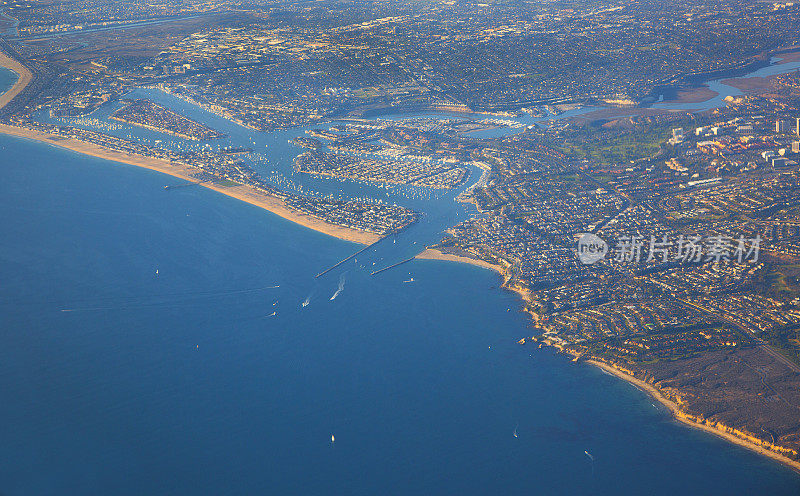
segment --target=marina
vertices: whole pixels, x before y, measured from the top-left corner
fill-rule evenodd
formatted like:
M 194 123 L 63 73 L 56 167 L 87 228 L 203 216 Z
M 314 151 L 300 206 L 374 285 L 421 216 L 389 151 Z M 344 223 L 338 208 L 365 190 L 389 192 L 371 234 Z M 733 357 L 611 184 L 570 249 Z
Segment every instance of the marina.
M 406 208 L 421 214 L 401 230 L 389 228 L 363 247 L 316 232 L 199 185 L 213 182 L 204 177 L 164 186 L 164 175 L 4 135 L 0 139 L 9 178 L 0 186 L 1 228 L 11 235 L 0 247 L 0 307 L 6 307 L 8 337 L 0 353 L 0 384 L 10 400 L 0 413 L 7 464 L 0 472 L 11 494 L 41 494 L 65 487 L 81 494 L 211 494 L 428 494 L 523 494 L 527 492 L 618 495 L 620 484 L 647 488 L 653 494 L 797 494 L 797 474 L 769 459 L 677 423 L 645 394 L 584 363 L 572 361 L 539 344 L 532 354 L 518 352 L 531 323 L 517 296 L 498 290 L 499 275 L 479 267 L 414 259 L 422 247 L 438 243 L 445 229 L 471 217 L 474 207 L 454 200 L 488 179 L 487 167 L 468 163 L 469 179 L 450 189 L 304 174 L 294 168 L 294 158 L 315 143 L 297 139 L 317 125 L 260 132 L 155 88 L 139 88 L 125 98 L 145 98 L 222 134 L 213 140 L 191 139 L 113 120 L 123 102 L 107 102 L 85 116 L 36 115 L 43 124 L 70 125 L 185 156 L 222 155 L 235 158 L 264 180 L 262 187 L 329 205 L 344 202 Z M 552 108 L 514 118 L 472 114 L 480 129 L 464 133 L 471 139 L 506 136 L 596 109 L 584 108 L 555 115 Z M 386 120 L 425 117 L 434 128 L 462 115 L 442 112 L 382 116 Z M 47 446 L 47 457 L 31 448 L 32 443 Z M 30 367 L 44 358 L 48 367 Z

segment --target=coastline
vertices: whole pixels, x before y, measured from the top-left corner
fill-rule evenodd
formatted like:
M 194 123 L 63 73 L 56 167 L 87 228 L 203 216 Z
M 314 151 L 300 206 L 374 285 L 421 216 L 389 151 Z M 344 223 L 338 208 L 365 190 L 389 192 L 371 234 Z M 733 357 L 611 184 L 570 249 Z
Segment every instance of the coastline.
M 503 274 L 502 268 L 501 267 L 482 260 L 474 259 L 467 257 L 444 253 L 434 248 L 426 248 L 424 251 L 415 256 L 416 259 L 427 260 L 435 260 L 457 262 L 464 263 L 492 270 L 498 273 Z
M 137 122 L 130 121 L 117 117 L 112 114 L 109 119 L 129 125 L 139 127 L 161 133 L 173 136 L 192 141 L 201 141 L 197 137 L 186 135 L 169 130 L 150 125 Z
M 668 408 L 674 418 L 682 424 L 713 434 L 739 446 L 743 447 L 781 463 L 800 473 L 800 461 L 793 460 L 774 451 L 760 445 L 737 436 L 731 433 L 698 421 L 693 417 L 681 411 L 677 403 L 667 398 L 654 386 L 614 367 L 598 360 L 586 360 L 587 363 L 599 368 L 612 375 L 633 385 L 646 393 L 661 404 Z
M 0 133 L 33 140 L 73 151 L 82 154 L 157 171 L 186 181 L 197 182 L 193 175 L 199 170 L 186 166 L 172 163 L 166 160 L 121 152 L 90 143 L 8 125 L 0 124 Z M 365 245 L 371 244 L 381 238 L 379 235 L 342 226 L 337 226 L 303 213 L 292 210 L 286 207 L 282 200 L 259 192 L 245 185 L 227 187 L 211 183 L 200 183 L 198 185 L 262 208 L 285 219 L 310 229 L 344 240 Z
M 0 51 L 0 66 L 10 70 L 18 75 L 18 77 L 13 86 L 7 91 L 0 96 L 0 109 L 1 109 L 20 93 L 22 92 L 32 79 L 32 73 L 24 66 L 16 60 L 8 56 L 4 52 Z
M 743 447 L 781 463 L 800 474 L 800 461 L 794 460 L 780 454 L 757 443 L 738 436 L 730 432 L 732 430 L 720 424 L 709 425 L 704 419 L 700 419 L 681 411 L 677 403 L 665 397 L 656 387 L 602 361 L 589 359 L 586 363 L 599 368 L 616 377 L 633 385 L 650 396 L 668 409 L 674 419 L 687 426 L 701 430 L 717 436 L 739 446 Z M 414 258 L 465 263 L 493 270 L 504 276 L 503 287 L 519 294 L 523 301 L 527 301 L 525 291 L 508 285 L 508 277 L 502 267 L 484 261 L 456 255 L 443 253 L 433 248 L 428 248 Z M 579 355 L 574 361 L 580 358 Z
M 32 140 L 70 150 L 77 153 L 152 170 L 191 182 L 197 182 L 192 175 L 197 169 L 172 163 L 166 160 L 121 152 L 90 143 L 8 125 L 0 124 L 0 133 Z M 261 208 L 292 222 L 324 234 L 363 245 L 369 245 L 380 239 L 380 235 L 332 224 L 303 213 L 288 209 L 280 199 L 257 191 L 245 185 L 227 187 L 211 183 L 197 183 L 201 186 Z M 587 362 L 646 392 L 654 399 L 669 409 L 675 419 L 684 424 L 710 433 L 772 459 L 800 472 L 800 463 L 755 443 L 695 419 L 680 410 L 679 405 L 667 398 L 654 386 L 601 361 L 587 359 Z M 519 290 L 507 287 L 509 278 L 502 266 L 477 259 L 442 252 L 435 249 L 428 248 L 414 258 L 466 263 L 494 271 L 504 276 L 503 287 L 516 292 L 525 299 L 525 295 Z M 13 86 L 0 96 L 0 109 L 13 100 L 32 81 L 32 73 L 24 66 L 0 51 L 0 65 L 16 73 L 18 77 Z M 736 79 L 728 79 L 722 83 L 729 84 Z M 696 103 L 688 98 L 687 103 Z

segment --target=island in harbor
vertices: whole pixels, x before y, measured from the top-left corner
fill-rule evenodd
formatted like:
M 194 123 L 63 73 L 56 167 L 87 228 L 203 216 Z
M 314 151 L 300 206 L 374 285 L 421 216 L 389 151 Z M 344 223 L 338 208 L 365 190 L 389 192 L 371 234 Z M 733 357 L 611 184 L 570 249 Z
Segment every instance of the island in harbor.
M 112 120 L 123 122 L 194 141 L 205 141 L 219 138 L 224 135 L 216 131 L 146 99 L 136 99 L 129 102 L 110 116 Z
M 552 348 L 632 383 L 666 406 L 675 418 L 800 470 L 800 102 L 800 62 L 790 34 L 800 29 L 800 8 L 787 4 L 736 4 L 717 12 L 702 2 L 653 8 L 630 2 L 608 9 L 586 10 L 551 6 L 495 7 L 491 16 L 472 6 L 435 6 L 421 14 L 408 5 L 382 16 L 335 7 L 336 16 L 313 9 L 288 13 L 255 6 L 245 12 L 220 10 L 216 25 L 193 19 L 201 5 L 187 2 L 187 19 L 165 18 L 157 32 L 115 24 L 131 20 L 83 18 L 80 11 L 63 24 L 35 20 L 41 6 L 13 11 L 23 19 L 19 39 L 0 44 L 0 64 L 19 75 L 13 87 L 0 97 L 0 132 L 167 174 L 260 207 L 310 229 L 367 246 L 412 227 L 425 215 L 418 206 L 431 197 L 453 199 L 469 212 L 450 223 L 417 258 L 468 263 L 498 272 L 504 288 L 518 293 L 531 324 L 514 342 Z M 230 137 L 155 100 L 128 95 L 153 87 L 252 131 L 273 133 L 297 147 L 283 158 L 292 165 L 282 170 L 246 142 L 198 143 Z M 605 242 L 609 255 L 587 264 L 576 251 L 581 238 L 590 234 Z M 711 40 L 704 34 L 718 31 L 771 34 Z M 111 44 L 95 32 L 110 26 L 120 28 Z M 414 257 L 370 270 L 371 277 L 410 261 Z M 326 195 L 292 181 L 326 184 Z M 136 139 L 144 129 L 159 139 Z M 681 19 L 681 36 L 675 37 L 674 19 Z M 690 239 L 696 256 L 684 257 Z M 348 194 L 334 190 L 350 182 Z M 534 9 L 520 18 L 516 9 Z M 162 144 L 162 135 L 178 140 Z

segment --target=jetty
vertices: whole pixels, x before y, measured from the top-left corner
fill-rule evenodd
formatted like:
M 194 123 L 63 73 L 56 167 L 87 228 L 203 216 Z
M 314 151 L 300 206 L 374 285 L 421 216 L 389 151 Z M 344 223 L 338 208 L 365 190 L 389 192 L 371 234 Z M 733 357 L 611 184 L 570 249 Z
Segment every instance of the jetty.
M 190 181 L 190 182 L 173 185 L 165 185 L 163 189 L 168 190 L 182 188 L 199 185 L 211 181 L 209 180 L 202 180 L 200 181 Z
M 369 245 L 368 245 L 344 259 L 338 262 L 332 266 L 315 275 L 315 278 L 318 278 L 324 275 L 357 256 L 364 252 L 373 247 L 389 236 L 395 233 L 390 233 L 385 236 L 381 238 Z
M 415 259 L 416 255 L 406 259 L 389 266 L 380 269 L 372 272 L 371 273 L 370 275 L 375 275 L 382 272 L 396 267 L 411 261 Z

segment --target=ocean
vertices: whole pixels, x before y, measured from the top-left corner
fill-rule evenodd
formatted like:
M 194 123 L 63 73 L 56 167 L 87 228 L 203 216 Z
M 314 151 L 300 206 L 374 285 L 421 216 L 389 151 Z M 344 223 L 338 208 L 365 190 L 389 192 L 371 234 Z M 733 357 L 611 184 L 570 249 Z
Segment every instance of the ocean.
M 93 158 L 18 138 L 0 136 L 0 232 L 0 460 L 0 495 L 92 494 L 149 495 L 286 494 L 290 495 L 459 494 L 654 494 L 799 494 L 800 476 L 784 466 L 703 432 L 678 424 L 643 392 L 591 366 L 515 341 L 531 333 L 517 296 L 498 288 L 502 279 L 490 270 L 447 262 L 418 260 L 371 277 L 370 271 L 406 257 L 467 211 L 445 194 L 407 199 L 427 214 L 422 223 L 316 280 L 313 275 L 360 248 L 293 224 L 263 210 L 198 186 L 165 190 L 162 186 L 181 182 L 155 172 Z

